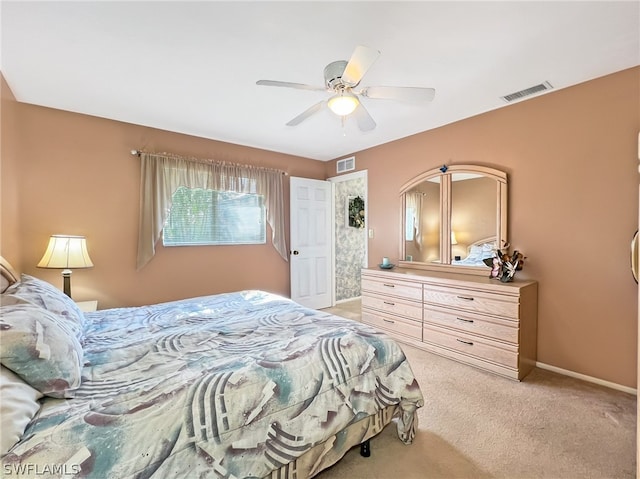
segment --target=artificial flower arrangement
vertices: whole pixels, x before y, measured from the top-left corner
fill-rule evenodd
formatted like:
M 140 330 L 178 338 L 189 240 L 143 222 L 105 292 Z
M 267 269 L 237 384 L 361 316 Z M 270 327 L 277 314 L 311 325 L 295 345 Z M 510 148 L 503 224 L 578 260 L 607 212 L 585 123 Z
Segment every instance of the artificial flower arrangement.
M 494 279 L 498 279 L 502 282 L 509 282 L 513 280 L 516 272 L 523 269 L 525 257 L 521 252 L 515 250 L 510 254 L 509 252 L 510 244 L 504 241 L 504 246 L 500 249 L 495 249 L 495 256 L 491 258 L 487 258 L 482 261 L 491 269 L 490 278 Z

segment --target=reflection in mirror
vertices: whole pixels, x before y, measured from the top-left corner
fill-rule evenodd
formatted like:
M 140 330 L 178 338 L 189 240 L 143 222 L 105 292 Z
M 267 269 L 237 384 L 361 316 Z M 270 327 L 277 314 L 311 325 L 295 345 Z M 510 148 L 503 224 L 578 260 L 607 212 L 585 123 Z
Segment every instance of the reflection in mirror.
M 440 180 L 436 181 L 427 181 L 420 184 L 405 193 L 405 257 L 406 261 L 429 262 L 440 262 Z
M 452 239 L 451 260 L 451 265 L 480 266 L 485 266 L 483 259 L 493 257 L 496 247 L 496 230 L 497 224 L 496 209 L 497 197 L 496 180 L 479 174 L 469 173 L 452 173 L 451 178 L 451 235 Z
M 495 249 L 507 241 L 507 180 L 506 173 L 492 168 L 474 165 L 451 165 L 427 171 L 406 183 L 401 189 L 403 227 L 400 257 L 400 266 L 421 269 L 439 269 L 476 274 L 485 274 L 488 268 L 482 260 L 493 257 Z

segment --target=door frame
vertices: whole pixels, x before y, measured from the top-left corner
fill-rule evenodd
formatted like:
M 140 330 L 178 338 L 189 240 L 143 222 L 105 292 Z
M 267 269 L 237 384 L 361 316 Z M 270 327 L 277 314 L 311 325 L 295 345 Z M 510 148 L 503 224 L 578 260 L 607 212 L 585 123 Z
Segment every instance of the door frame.
M 328 178 L 326 179 L 333 184 L 352 180 L 364 177 L 365 224 L 363 231 L 364 239 L 364 248 L 363 263 L 362 267 L 368 267 L 368 238 L 369 224 L 368 213 L 369 209 L 368 194 L 368 170 L 365 169 Z M 333 232 L 332 251 L 332 296 L 334 305 L 342 301 L 336 302 L 336 273 L 335 262 L 336 250 L 335 229 L 334 227 L 336 215 L 336 208 L 338 207 L 335 196 L 335 187 L 333 188 L 332 213 L 332 228 Z

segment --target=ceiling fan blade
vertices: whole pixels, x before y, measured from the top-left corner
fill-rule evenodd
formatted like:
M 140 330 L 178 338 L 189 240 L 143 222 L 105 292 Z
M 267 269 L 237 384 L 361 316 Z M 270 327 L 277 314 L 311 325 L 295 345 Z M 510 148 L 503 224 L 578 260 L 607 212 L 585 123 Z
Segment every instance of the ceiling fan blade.
M 322 110 L 325 106 L 327 102 L 326 100 L 320 102 L 315 104 L 306 110 L 302 113 L 285 124 L 288 126 L 295 126 L 299 124 L 314 114 Z
M 345 68 L 341 78 L 344 83 L 352 87 L 357 85 L 361 80 L 367 71 L 379 57 L 380 53 L 378 50 L 363 46 L 357 46 Z
M 414 102 L 419 102 L 432 101 L 435 95 L 435 89 L 431 88 L 411 87 L 398 87 L 376 86 L 369 87 L 365 87 L 362 91 L 358 93 L 367 98 L 380 99 L 387 99 Z
M 376 126 L 375 122 L 362 103 L 360 102 L 352 114 L 357 122 L 358 126 L 361 131 L 368 131 L 373 130 Z
M 315 91 L 326 91 L 326 88 L 297 83 L 287 82 L 268 80 L 257 80 L 256 85 L 266 86 L 285 87 L 291 88 L 308 90 Z

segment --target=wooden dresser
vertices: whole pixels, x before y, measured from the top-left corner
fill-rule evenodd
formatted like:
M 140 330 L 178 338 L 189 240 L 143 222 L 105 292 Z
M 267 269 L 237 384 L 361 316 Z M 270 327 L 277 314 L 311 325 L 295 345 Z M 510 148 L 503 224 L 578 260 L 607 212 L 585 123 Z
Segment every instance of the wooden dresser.
M 504 283 L 480 276 L 397 268 L 390 270 L 369 268 L 362 271 L 362 321 L 384 331 L 398 340 L 443 356 L 493 372 L 512 379 L 522 380 L 535 365 L 537 345 L 537 282 L 520 280 Z

